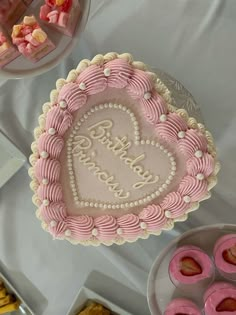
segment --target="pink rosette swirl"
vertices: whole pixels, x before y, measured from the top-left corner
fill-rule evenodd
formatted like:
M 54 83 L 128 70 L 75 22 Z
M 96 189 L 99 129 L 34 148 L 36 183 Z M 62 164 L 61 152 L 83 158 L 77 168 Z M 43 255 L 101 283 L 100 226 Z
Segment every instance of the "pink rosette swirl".
M 200 158 L 194 157 L 193 157 L 187 160 L 186 166 L 187 168 L 187 173 L 192 176 L 196 176 L 199 172 L 200 173 L 204 174 L 205 177 L 207 177 L 211 175 L 214 169 L 214 159 L 210 154 L 206 153 Z
M 65 219 L 67 215 L 66 208 L 65 204 L 62 202 L 53 202 L 49 204 L 50 205 L 46 207 L 43 205 L 41 205 L 40 210 L 40 214 L 45 222 L 49 223 L 53 221 L 57 222 Z
M 115 59 L 109 62 L 108 62 L 104 65 L 105 69 L 110 69 L 110 74 L 107 79 L 108 87 L 114 88 L 118 88 L 120 89 L 126 87 L 128 83 L 128 81 L 131 77 L 133 73 L 133 70 L 131 66 L 125 60 L 119 59 Z
M 68 216 L 66 219 L 66 223 L 67 221 L 68 228 L 73 236 L 73 238 L 80 240 L 87 240 L 91 238 L 92 236 L 92 231 L 94 227 L 94 221 L 92 217 L 86 215 L 82 215 L 80 216 Z
M 139 216 L 140 219 L 147 224 L 147 230 L 150 231 L 156 231 L 162 229 L 165 225 L 167 221 L 167 219 L 165 216 L 163 209 L 158 205 L 156 205 L 152 204 L 143 209 L 140 213 Z
M 62 193 L 62 188 L 61 184 L 57 182 L 58 183 L 50 183 L 47 185 L 45 185 L 41 184 L 38 189 L 37 192 L 40 199 L 42 200 L 46 199 L 50 201 L 62 201 L 63 194 Z
M 161 204 L 161 208 L 162 207 L 164 211 L 169 211 L 171 214 L 171 218 L 176 218 L 184 214 L 187 208 L 188 208 L 188 204 L 185 202 L 184 202 L 183 198 L 179 192 L 171 192 L 165 197 Z
M 139 217 L 133 214 L 127 214 L 122 216 L 117 219 L 117 222 L 119 226 L 122 230 L 122 236 L 126 237 L 129 239 L 134 239 L 140 235 L 141 233 L 141 231 Z
M 207 192 L 207 181 L 205 180 L 199 180 L 196 178 L 189 175 L 186 175 L 182 180 L 179 185 L 178 191 L 184 198 L 184 196 L 188 196 L 191 198 L 191 202 L 195 202 L 200 200 Z
M 64 101 L 67 103 L 67 107 L 68 111 L 72 113 L 76 111 L 86 104 L 87 99 L 87 95 L 80 89 L 78 84 L 74 83 L 69 83 L 65 85 L 64 85 L 60 91 L 58 101 Z
M 83 71 L 78 77 L 76 82 L 79 86 L 82 83 L 86 84 L 85 85 L 85 93 L 89 95 L 93 95 L 103 91 L 106 89 L 107 85 L 107 79 L 105 76 L 103 71 L 104 71 L 103 67 L 96 65 L 92 65 Z
M 96 227 L 98 231 L 98 235 L 97 238 L 101 240 L 110 240 L 117 236 L 117 230 L 119 227 L 117 223 L 117 221 L 113 216 L 107 215 L 103 215 L 105 216 L 101 216 L 94 219 L 95 227 Z
M 187 130 L 184 138 L 178 141 L 178 149 L 188 158 L 194 155 L 194 153 L 198 150 L 200 150 L 204 152 L 207 152 L 207 141 L 203 134 L 196 130 L 190 129 L 188 130 Z
M 129 80 L 126 89 L 129 95 L 133 98 L 143 98 L 145 93 L 148 92 L 150 92 L 153 88 L 153 84 L 148 75 L 144 71 L 137 69 L 135 69 L 134 68 L 132 77 Z
M 58 135 L 63 136 L 64 134 L 72 124 L 73 119 L 71 113 L 70 115 L 69 111 L 60 109 L 58 106 L 54 106 L 47 114 L 46 119 L 46 128 L 47 132 L 50 128 L 54 128 L 57 131 Z
M 140 101 L 141 104 L 144 110 L 144 113 L 148 121 L 152 124 L 157 124 L 161 115 L 167 113 L 167 108 L 166 104 L 164 100 L 157 92 L 153 91 L 152 94 L 151 98 L 147 100 L 145 98 L 141 98 Z
M 35 174 L 38 179 L 40 182 L 44 179 L 48 179 L 50 183 L 51 182 L 54 182 L 59 180 L 61 167 L 60 162 L 56 160 L 42 159 L 38 159 L 35 166 Z
M 46 151 L 51 159 L 56 159 L 59 157 L 64 145 L 64 141 L 62 137 L 60 136 L 54 135 L 50 135 L 46 133 L 42 134 L 44 135 L 41 135 L 38 141 L 38 145 L 39 153 Z
M 179 114 L 173 113 L 169 113 L 165 122 L 160 122 L 156 125 L 155 129 L 157 132 L 165 141 L 170 142 L 177 142 L 178 140 L 178 133 L 181 131 L 185 131 L 188 129 L 187 122 L 178 115 Z
M 65 235 L 65 231 L 69 228 L 68 227 L 65 221 L 60 221 L 54 226 L 50 226 L 49 224 L 48 230 L 50 233 L 54 238 L 60 238 L 64 239 Z

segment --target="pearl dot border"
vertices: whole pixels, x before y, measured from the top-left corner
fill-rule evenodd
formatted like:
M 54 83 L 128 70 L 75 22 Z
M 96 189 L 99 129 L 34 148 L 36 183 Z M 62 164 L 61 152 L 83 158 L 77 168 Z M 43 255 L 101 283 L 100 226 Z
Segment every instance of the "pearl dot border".
M 134 114 L 130 109 L 125 106 L 121 104 L 111 103 L 105 103 L 90 108 L 79 120 L 75 125 L 67 141 L 67 164 L 69 173 L 70 183 L 71 188 L 74 202 L 77 206 L 85 207 L 89 207 L 105 209 L 119 209 L 130 208 L 140 206 L 149 202 L 160 196 L 161 193 L 166 190 L 171 183 L 176 173 L 176 162 L 174 157 L 172 153 L 167 150 L 164 146 L 157 142 L 153 140 L 141 138 L 140 135 L 139 125 L 137 119 Z M 170 167 L 170 173 L 165 182 L 161 184 L 158 190 L 152 192 L 140 199 L 129 202 L 119 204 L 115 203 L 105 203 L 97 201 L 88 201 L 80 200 L 78 186 L 76 190 L 77 185 L 73 173 L 73 167 L 72 163 L 73 159 L 72 154 L 72 143 L 74 138 L 78 132 L 80 128 L 87 119 L 96 112 L 101 110 L 108 109 L 113 109 L 111 108 L 120 110 L 126 113 L 130 116 L 131 121 L 133 125 L 134 133 L 134 140 L 135 145 L 150 145 L 159 149 L 169 159 Z

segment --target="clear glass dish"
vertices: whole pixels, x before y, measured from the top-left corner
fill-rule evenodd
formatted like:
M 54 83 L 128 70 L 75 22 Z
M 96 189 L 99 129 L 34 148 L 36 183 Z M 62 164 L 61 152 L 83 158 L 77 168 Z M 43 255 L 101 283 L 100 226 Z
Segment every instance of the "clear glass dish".
M 191 289 L 184 291 L 177 288 L 172 282 L 169 276 L 168 270 L 170 259 L 177 248 L 184 245 L 194 245 L 199 247 L 203 250 L 213 259 L 213 251 L 215 243 L 218 238 L 226 234 L 236 233 L 236 225 L 222 224 L 218 224 L 216 225 L 204 226 L 190 230 L 175 239 L 162 251 L 153 264 L 148 279 L 147 294 L 148 302 L 151 314 L 155 315 L 164 314 L 165 308 L 172 299 L 177 298 L 188 298 L 194 302 L 202 309 L 204 305 L 203 294 L 207 287 L 200 292 L 197 290 Z M 224 277 L 215 269 L 215 281 L 219 281 L 221 280 L 231 282 Z

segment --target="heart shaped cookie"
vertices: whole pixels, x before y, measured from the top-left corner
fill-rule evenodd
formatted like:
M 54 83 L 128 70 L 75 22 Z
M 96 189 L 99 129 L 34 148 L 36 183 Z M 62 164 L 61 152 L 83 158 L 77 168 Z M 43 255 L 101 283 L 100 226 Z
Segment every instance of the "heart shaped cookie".
M 67 79 L 59 79 L 56 84 L 58 89 L 51 91 L 50 102 L 43 105 L 43 113 L 39 119 L 40 126 L 35 129 L 35 141 L 32 145 L 33 154 L 29 157 L 33 167 L 29 171 L 32 178 L 31 186 L 35 193 L 33 200 L 38 207 L 37 216 L 42 220 L 44 228 L 57 238 L 65 238 L 74 243 L 97 245 L 101 243 L 109 245 L 113 243 L 121 244 L 126 241 L 135 241 L 138 237 L 147 238 L 149 234 L 159 234 L 164 229 L 171 229 L 175 221 L 184 221 L 187 217 L 187 213 L 196 209 L 200 201 L 209 197 L 209 190 L 216 184 L 216 175 L 219 169 L 212 137 L 202 124 L 198 124 L 193 118 L 189 118 L 185 110 L 174 108 L 170 93 L 163 83 L 140 62 L 134 62 L 131 55 L 110 53 L 104 56 L 98 55 L 92 61 L 82 60 L 76 69 L 70 72 Z

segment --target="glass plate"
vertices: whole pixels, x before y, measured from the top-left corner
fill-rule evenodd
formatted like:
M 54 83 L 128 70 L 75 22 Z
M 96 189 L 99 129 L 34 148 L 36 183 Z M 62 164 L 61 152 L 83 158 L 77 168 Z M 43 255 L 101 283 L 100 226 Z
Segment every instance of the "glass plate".
M 48 27 L 41 23 L 43 29 L 48 33 L 50 38 L 56 46 L 56 49 L 43 58 L 35 64 L 31 62 L 25 58 L 21 56 L 17 58 L 2 69 L 0 69 L 0 79 L 12 78 L 16 79 L 25 77 L 38 75 L 48 71 L 60 63 L 62 59 L 67 57 L 71 52 L 77 43 L 81 33 L 84 29 L 88 19 L 90 8 L 90 4 L 91 0 L 80 0 L 80 4 L 82 12 L 79 23 L 78 23 L 73 37 L 66 36 Z M 24 15 L 30 15 L 34 14 L 38 20 L 38 14 L 40 6 L 44 3 L 44 0 L 34 0 L 30 6 L 27 10 Z
M 26 157 L 8 140 L 0 131 L 0 189 L 21 167 L 25 164 L 26 160 Z
M 179 237 L 173 240 L 160 254 L 156 259 L 152 266 L 148 279 L 147 295 L 149 307 L 152 315 L 156 315 L 163 314 L 167 305 L 173 298 L 184 297 L 192 300 L 201 308 L 203 308 L 203 300 L 201 295 L 198 290 L 191 289 L 187 291 L 180 290 L 174 286 L 169 277 L 168 268 L 170 260 L 176 248 L 185 245 L 194 245 L 199 247 L 205 251 L 212 258 L 214 245 L 217 239 L 223 235 L 232 233 L 236 233 L 236 225 L 222 224 L 217 224 L 193 229 L 183 234 Z M 222 280 L 230 281 L 223 278 L 216 270 L 215 277 L 215 281 Z

